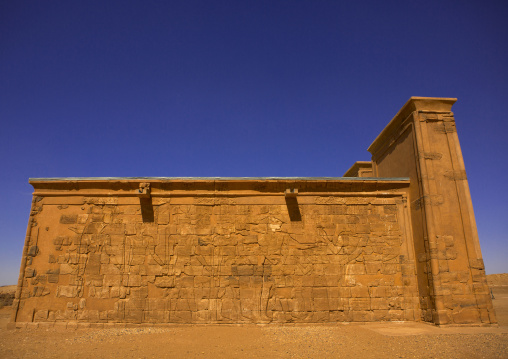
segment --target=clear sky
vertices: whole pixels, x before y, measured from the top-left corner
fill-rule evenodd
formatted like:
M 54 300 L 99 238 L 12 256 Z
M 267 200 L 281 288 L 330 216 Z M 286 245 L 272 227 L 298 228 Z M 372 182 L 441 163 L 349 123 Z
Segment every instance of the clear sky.
M 458 97 L 453 108 L 466 166 L 487 273 L 508 272 L 508 196 L 504 185 L 508 175 L 506 155 L 508 84 L 508 1 L 277 1 L 123 1 L 16 1 L 0 1 L 0 285 L 16 284 L 33 188 L 28 183 L 28 177 L 177 176 L 342 176 L 354 161 L 371 159 L 366 149 L 410 96 Z

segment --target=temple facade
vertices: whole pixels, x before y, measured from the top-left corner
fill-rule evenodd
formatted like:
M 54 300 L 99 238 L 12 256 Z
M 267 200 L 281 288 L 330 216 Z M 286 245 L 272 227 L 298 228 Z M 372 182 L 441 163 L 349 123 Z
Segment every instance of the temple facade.
M 342 177 L 326 178 L 44 178 L 30 179 L 34 192 L 11 321 L 12 326 L 68 324 L 101 326 L 133 324 L 156 325 L 171 323 L 289 323 L 397 321 L 424 321 L 442 325 L 488 325 L 496 322 L 485 274 L 465 169 L 451 108 L 456 99 L 412 97 L 389 123 L 368 149 L 372 156 L 371 161 L 356 162 Z

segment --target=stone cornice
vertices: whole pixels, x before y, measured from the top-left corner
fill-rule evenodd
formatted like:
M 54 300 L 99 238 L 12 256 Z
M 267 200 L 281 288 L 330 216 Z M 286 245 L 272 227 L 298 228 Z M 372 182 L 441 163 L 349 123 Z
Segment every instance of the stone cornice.
M 377 137 L 369 147 L 368 151 L 372 154 L 376 153 L 378 149 L 382 146 L 386 139 L 390 137 L 393 132 L 400 131 L 405 120 L 414 112 L 418 111 L 440 113 L 450 113 L 453 105 L 457 100 L 456 98 L 417 97 L 411 97 L 406 103 Z

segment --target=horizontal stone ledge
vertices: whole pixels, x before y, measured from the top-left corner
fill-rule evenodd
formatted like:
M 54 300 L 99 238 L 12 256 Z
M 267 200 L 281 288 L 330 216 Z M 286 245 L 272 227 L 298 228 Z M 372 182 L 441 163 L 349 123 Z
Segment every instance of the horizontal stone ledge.
M 284 198 L 284 192 L 243 192 L 233 191 L 215 192 L 211 191 L 207 192 L 197 192 L 189 191 L 185 192 L 177 191 L 159 191 L 157 192 L 152 192 L 151 197 L 160 197 L 164 198 L 179 197 L 200 197 L 211 198 L 216 197 L 220 198 L 235 197 L 280 197 Z M 365 191 L 361 192 L 300 192 L 297 197 L 378 197 L 382 198 L 386 197 L 390 198 L 406 196 L 406 192 L 386 192 Z M 138 197 L 136 192 L 125 191 L 119 192 L 90 192 L 86 191 L 80 192 L 68 192 L 64 190 L 60 191 L 45 191 L 35 190 L 34 195 L 42 197 L 63 197 L 61 196 L 70 197 L 78 196 L 85 197 L 93 197 L 97 198 L 106 197 Z
M 138 182 L 154 181 L 155 182 L 189 182 L 204 181 L 208 182 L 213 181 L 245 182 L 254 181 L 356 181 L 406 181 L 410 179 L 407 177 L 395 177 L 391 178 L 377 177 L 297 177 L 60 177 L 55 178 L 29 178 L 29 183 L 42 182 L 56 182 L 60 181 L 69 182 L 108 182 L 115 181 Z

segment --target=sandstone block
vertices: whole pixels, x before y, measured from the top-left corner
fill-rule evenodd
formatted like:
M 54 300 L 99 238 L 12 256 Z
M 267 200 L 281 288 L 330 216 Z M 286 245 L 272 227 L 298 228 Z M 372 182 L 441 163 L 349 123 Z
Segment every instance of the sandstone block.
M 40 297 L 45 296 L 50 294 L 51 292 L 48 287 L 42 286 L 34 286 L 32 296 L 35 297 Z
M 373 319 L 374 315 L 372 311 L 368 310 L 354 310 L 351 312 L 352 316 L 352 321 L 357 322 L 369 322 L 373 321 Z
M 63 297 L 72 298 L 77 297 L 78 293 L 78 287 L 76 286 L 58 286 L 57 289 L 56 296 L 59 297 Z
M 60 223 L 65 224 L 73 224 L 77 223 L 77 215 L 61 215 L 60 219 Z
M 25 271 L 25 277 L 27 278 L 31 278 L 36 276 L 36 270 L 32 268 L 26 268 Z
M 349 300 L 350 308 L 354 311 L 352 312 L 359 311 L 366 311 L 371 309 L 371 302 L 370 298 L 353 298 Z
M 389 308 L 388 298 L 371 298 L 371 309 L 376 310 L 384 310 L 387 312 Z
M 175 285 L 175 278 L 173 277 L 168 277 L 164 276 L 162 277 L 156 277 L 155 279 L 155 283 L 154 283 L 156 287 L 164 288 L 168 288 L 176 286 Z
M 356 286 L 350 288 L 351 292 L 351 296 L 354 298 L 368 298 L 370 297 L 369 288 L 364 286 Z
M 314 298 L 313 303 L 313 307 L 315 311 L 329 311 L 330 309 L 330 304 L 328 298 L 324 297 L 326 298 Z
M 27 256 L 34 257 L 39 253 L 39 249 L 38 246 L 33 245 L 35 246 L 30 246 L 27 252 Z

